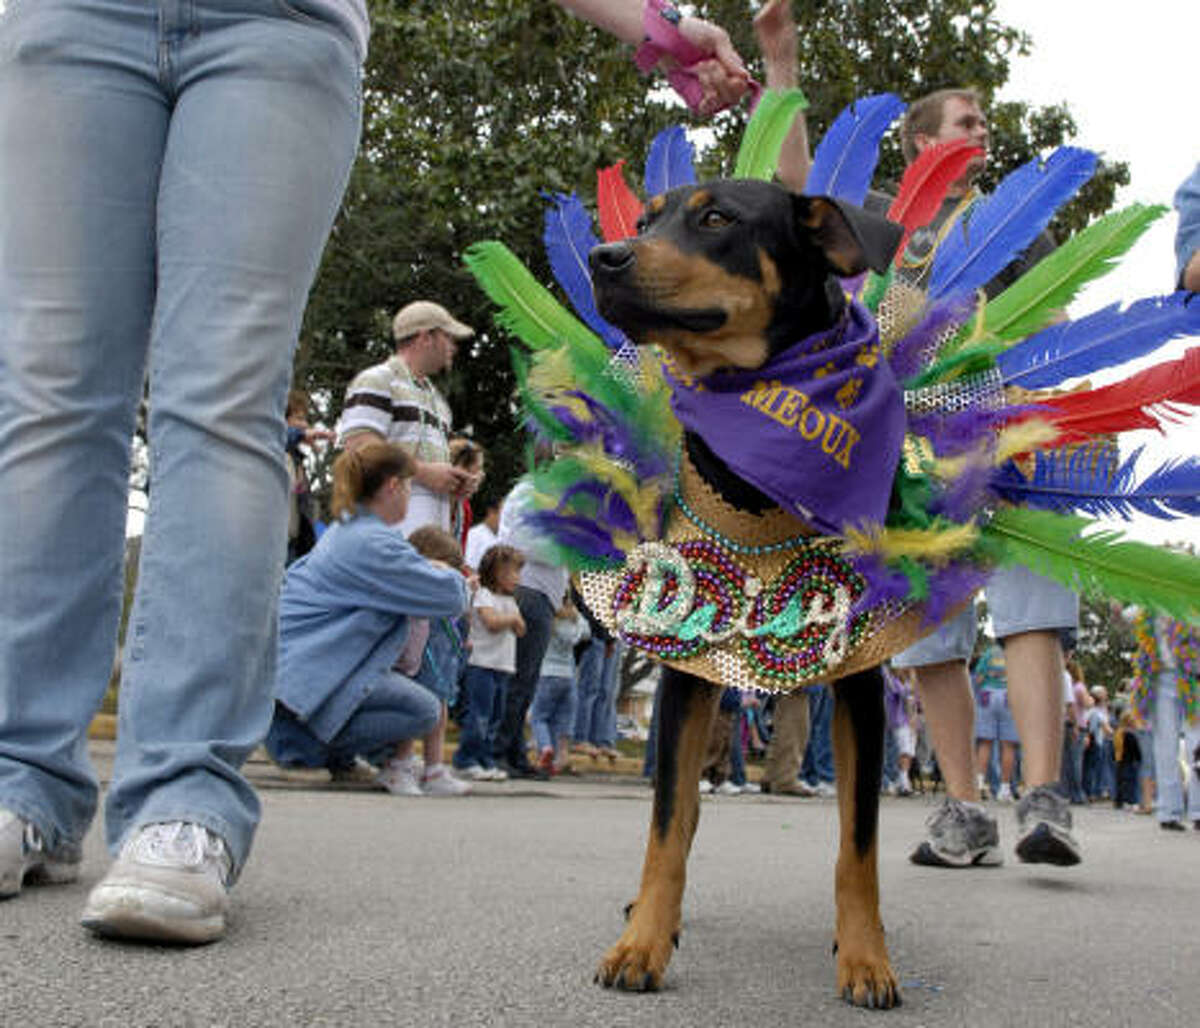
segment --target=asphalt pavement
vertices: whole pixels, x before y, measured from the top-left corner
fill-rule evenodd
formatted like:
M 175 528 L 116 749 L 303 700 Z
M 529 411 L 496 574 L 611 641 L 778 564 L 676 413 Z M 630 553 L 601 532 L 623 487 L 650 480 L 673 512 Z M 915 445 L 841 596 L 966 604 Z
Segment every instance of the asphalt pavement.
M 312 1025 L 681 1026 L 796 1025 L 981 1026 L 1180 1026 L 1200 1023 L 1200 832 L 1163 833 L 1151 819 L 1096 806 L 1076 811 L 1085 862 L 1070 870 L 1022 865 L 1013 857 L 1014 814 L 999 807 L 1005 866 L 963 871 L 917 868 L 906 859 L 935 800 L 923 797 L 883 800 L 880 857 L 883 917 L 905 1004 L 891 1013 L 851 1009 L 835 996 L 831 939 L 836 812 L 834 800 L 749 796 L 705 798 L 689 873 L 682 939 L 661 993 L 638 996 L 605 990 L 591 982 L 596 961 L 621 930 L 621 910 L 637 888 L 651 794 L 635 777 L 599 774 L 548 783 L 487 783 L 463 799 L 406 798 L 329 788 L 320 774 L 290 774 L 256 761 L 249 768 L 263 795 L 264 817 L 251 861 L 234 893 L 234 911 L 226 940 L 197 950 L 122 944 L 93 939 L 76 921 L 88 889 L 103 874 L 107 859 L 98 829 L 87 838 L 83 879 L 75 885 L 32 888 L 0 906 L 0 1024 L 7 1026 L 275 1026 Z M 111 761 L 111 743 L 92 747 L 103 777 Z

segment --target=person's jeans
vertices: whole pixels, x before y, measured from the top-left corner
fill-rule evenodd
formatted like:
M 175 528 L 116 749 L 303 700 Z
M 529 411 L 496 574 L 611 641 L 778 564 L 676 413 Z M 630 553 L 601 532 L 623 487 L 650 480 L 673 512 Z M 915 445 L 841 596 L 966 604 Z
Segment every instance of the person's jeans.
M 284 766 L 325 767 L 346 767 L 352 765 L 356 755 L 362 755 L 378 765 L 390 757 L 398 743 L 423 736 L 433 729 L 440 717 L 441 703 L 437 696 L 425 687 L 398 672 L 388 670 L 382 677 L 336 736 L 326 744 L 314 735 L 284 707 L 276 705 L 273 720 L 265 741 L 267 751 L 276 762 Z
M 580 742 L 590 742 L 594 708 L 603 700 L 603 676 L 606 645 L 604 639 L 594 638 L 588 642 L 579 659 L 577 670 L 578 693 L 575 722 L 572 734 L 573 739 Z
M 1071 721 L 1064 723 L 1063 737 L 1062 778 L 1063 789 L 1072 804 L 1081 804 L 1086 802 L 1083 787 L 1083 749 L 1082 738 L 1075 730 Z
M 1200 725 L 1188 726 L 1185 734 L 1188 759 L 1188 768 L 1186 792 L 1180 775 L 1179 758 L 1179 744 L 1182 715 L 1178 698 L 1175 674 L 1163 670 L 1156 676 L 1153 711 L 1153 758 L 1157 783 L 1156 814 L 1160 822 L 1183 820 L 1185 816 L 1192 821 L 1200 821 L 1200 779 L 1191 767 L 1195 748 L 1200 745 Z
M 508 685 L 503 717 L 493 743 L 493 755 L 518 770 L 529 765 L 524 733 L 525 719 L 535 692 L 543 659 L 550 639 L 555 606 L 542 592 L 519 585 L 515 595 L 519 610 L 526 625 L 526 634 L 517 640 L 516 657 L 516 669 Z
M 809 784 L 814 786 L 821 782 L 833 783 L 835 779 L 832 739 L 833 696 L 829 685 L 823 684 L 808 688 L 810 730 L 808 745 L 801 768 L 800 776 Z
M 185 819 L 203 824 L 224 838 L 240 870 L 259 817 L 258 800 L 238 769 L 269 728 L 277 628 L 276 604 L 286 547 L 285 398 L 305 300 L 354 158 L 360 109 L 358 54 L 349 37 L 331 23 L 297 16 L 275 0 L 200 0 L 133 3 L 39 0 L 9 4 L 0 21 L 0 532 L 0 804 L 37 824 L 52 847 L 80 841 L 95 812 L 98 786 L 86 755 L 86 729 L 110 678 L 120 609 L 131 440 L 146 371 L 150 382 L 150 491 L 139 578 L 123 659 L 117 759 L 106 808 L 108 842 L 115 852 L 129 831 L 150 822 Z
M 570 735 L 575 717 L 575 683 L 570 677 L 544 676 L 539 679 L 536 692 L 530 711 L 530 720 L 536 747 L 540 751 L 547 748 L 556 749 L 560 738 Z
M 466 695 L 466 708 L 461 726 L 460 741 L 453 758 L 454 766 L 460 769 L 477 766 L 487 769 L 494 767 L 493 753 L 495 740 L 505 709 L 507 692 L 511 685 L 511 675 L 503 671 L 468 665 L 463 684 Z

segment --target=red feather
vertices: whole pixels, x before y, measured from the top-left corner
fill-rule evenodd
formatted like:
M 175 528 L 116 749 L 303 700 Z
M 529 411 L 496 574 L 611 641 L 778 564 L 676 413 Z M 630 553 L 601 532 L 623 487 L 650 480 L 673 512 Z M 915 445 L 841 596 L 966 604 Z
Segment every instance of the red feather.
M 642 205 L 625 181 L 622 170 L 625 162 L 621 160 L 616 165 L 597 170 L 597 200 L 601 231 L 606 242 L 618 241 L 636 235 L 636 224 L 642 213 Z
M 963 138 L 926 147 L 903 174 L 898 193 L 887 213 L 887 219 L 905 226 L 905 232 L 897 249 L 896 263 L 898 267 L 912 232 L 930 223 L 942 204 L 949 186 L 962 177 L 968 164 L 972 159 L 983 155 L 983 150 Z
M 1120 432 L 1145 428 L 1162 430 L 1162 422 L 1182 419 L 1188 412 L 1179 405 L 1200 405 L 1200 347 L 1188 349 L 1181 359 L 1159 364 L 1112 385 L 1041 401 L 1052 410 L 1041 415 L 1053 421 L 1064 433 L 1056 440 L 1056 444 L 1081 440 L 1096 434 Z

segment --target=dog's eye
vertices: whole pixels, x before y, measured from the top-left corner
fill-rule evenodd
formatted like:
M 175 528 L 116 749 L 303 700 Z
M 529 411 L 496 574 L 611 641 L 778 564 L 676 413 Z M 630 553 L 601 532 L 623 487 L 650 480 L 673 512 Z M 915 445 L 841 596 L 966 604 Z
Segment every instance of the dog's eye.
M 705 211 L 701 214 L 699 223 L 702 228 L 711 229 L 716 229 L 723 228 L 733 223 L 732 218 L 720 211 L 715 209 L 710 209 Z
M 648 228 L 650 224 L 650 219 L 646 216 L 642 214 L 635 223 L 635 230 L 637 234 L 643 234 Z

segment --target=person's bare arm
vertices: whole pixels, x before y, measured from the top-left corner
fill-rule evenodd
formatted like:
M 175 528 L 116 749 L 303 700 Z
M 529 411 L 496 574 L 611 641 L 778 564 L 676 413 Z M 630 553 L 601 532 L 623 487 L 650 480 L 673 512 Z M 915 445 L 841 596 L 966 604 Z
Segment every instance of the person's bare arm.
M 713 111 L 735 103 L 748 89 L 749 73 L 724 29 L 702 19 L 684 15 L 679 21 L 678 29 L 683 38 L 703 52 L 714 55 L 712 60 L 700 62 L 692 68 L 705 91 L 700 110 Z M 635 46 L 641 43 L 645 35 L 643 21 L 644 0 L 554 0 L 558 5 L 622 40 Z M 664 63 L 669 66 L 673 59 L 664 57 Z
M 1200 292 L 1200 250 L 1196 250 L 1193 254 L 1185 268 L 1182 281 L 1183 288 L 1195 292 Z
M 524 635 L 525 625 L 519 613 L 503 613 L 494 608 L 481 606 L 475 608 L 484 626 L 491 632 L 499 632 L 511 629 L 519 636 Z
M 768 0 L 755 17 L 753 22 L 756 36 L 765 62 L 767 88 L 781 90 L 795 88 L 799 85 L 796 30 L 791 8 L 791 0 Z M 781 149 L 776 172 L 781 183 L 794 193 L 803 193 L 812 164 L 805 116 L 802 110 L 797 114 Z

